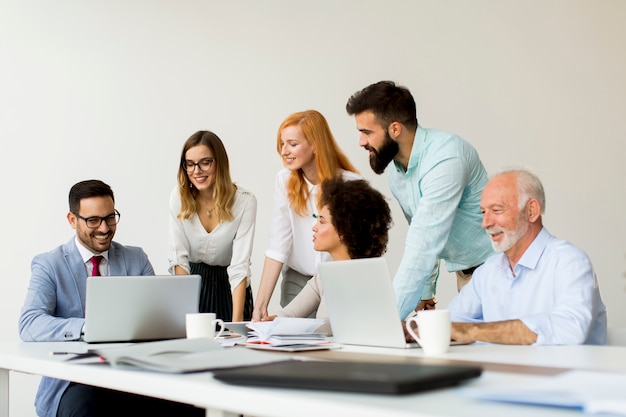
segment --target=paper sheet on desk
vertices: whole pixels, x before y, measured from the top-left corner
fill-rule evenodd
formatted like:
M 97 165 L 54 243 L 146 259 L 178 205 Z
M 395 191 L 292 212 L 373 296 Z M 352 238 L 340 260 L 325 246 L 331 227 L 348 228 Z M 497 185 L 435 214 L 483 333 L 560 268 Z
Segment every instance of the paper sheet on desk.
M 230 348 L 223 347 L 218 343 L 210 339 L 177 339 L 164 341 L 139 343 L 131 346 L 124 347 L 92 350 L 114 367 L 137 369 L 173 373 L 181 373 L 205 371 L 263 364 L 282 361 L 289 359 L 277 356 L 269 353 L 234 347 Z
M 530 386 L 523 384 L 498 388 L 499 387 L 466 388 L 459 390 L 463 395 L 473 398 L 487 400 L 516 403 L 580 409 L 588 413 L 604 414 L 622 416 L 626 416 L 626 397 L 623 390 L 626 385 L 626 373 L 618 373 L 583 371 L 570 371 L 556 376 L 547 378 L 542 382 Z

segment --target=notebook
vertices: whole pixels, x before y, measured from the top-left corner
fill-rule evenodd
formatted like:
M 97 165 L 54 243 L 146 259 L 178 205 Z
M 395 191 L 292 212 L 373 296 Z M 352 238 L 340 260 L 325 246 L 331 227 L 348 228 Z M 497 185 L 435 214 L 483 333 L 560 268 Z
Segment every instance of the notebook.
M 181 338 L 186 337 L 185 322 L 186 313 L 198 313 L 198 307 L 201 276 L 197 275 L 166 275 L 162 276 L 125 276 L 87 277 L 86 289 L 85 333 L 82 339 L 89 343 L 158 340 Z
M 420 346 L 416 343 L 406 343 L 386 260 L 382 258 L 366 258 L 346 261 L 321 262 L 318 267 L 335 343 L 400 348 L 416 348 Z M 462 344 L 457 341 L 450 344 Z
M 303 361 L 292 360 L 242 368 L 215 371 L 213 374 L 215 379 L 228 383 L 238 385 L 342 391 L 387 394 L 403 394 L 444 387 L 456 385 L 466 380 L 480 376 L 482 371 L 479 366 L 453 365 L 429 365 L 396 363 Z

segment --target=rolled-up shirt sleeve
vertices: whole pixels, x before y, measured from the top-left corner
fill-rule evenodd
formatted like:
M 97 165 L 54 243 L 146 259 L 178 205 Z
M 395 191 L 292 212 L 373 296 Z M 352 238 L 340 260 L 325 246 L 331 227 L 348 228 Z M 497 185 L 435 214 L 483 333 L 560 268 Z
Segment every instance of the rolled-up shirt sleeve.
M 232 257 L 229 267 L 227 268 L 231 290 L 233 290 L 245 279 L 249 279 L 251 275 L 251 258 L 255 232 L 257 205 L 256 197 L 251 192 L 244 192 L 241 196 L 245 203 L 243 208 L 232 244 Z M 247 281 L 246 285 L 250 284 Z
M 413 213 L 411 217 L 406 239 L 404 253 L 393 281 L 394 288 L 401 317 L 405 317 L 414 309 L 421 299 L 428 299 L 434 296 L 435 283 L 437 276 L 433 274 L 433 269 L 436 265 L 438 258 L 446 243 L 454 222 L 456 211 L 462 196 L 467 177 L 463 163 L 459 158 L 449 158 L 436 164 L 420 180 L 418 184 L 406 182 L 404 185 L 412 189 L 405 189 L 403 195 L 417 193 L 421 194 L 419 201 L 413 208 Z M 403 197 L 395 196 L 400 201 L 407 199 Z

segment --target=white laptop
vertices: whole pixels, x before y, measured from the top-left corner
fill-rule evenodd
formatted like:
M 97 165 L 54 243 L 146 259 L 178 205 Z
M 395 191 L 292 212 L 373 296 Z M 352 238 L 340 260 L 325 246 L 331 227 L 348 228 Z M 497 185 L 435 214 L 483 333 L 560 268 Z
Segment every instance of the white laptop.
M 185 324 L 186 313 L 198 313 L 201 275 L 164 275 L 162 276 L 109 276 L 87 277 L 86 289 L 85 333 L 82 339 L 89 343 L 143 341 L 182 338 L 186 337 Z
M 353 260 L 326 262 L 320 263 L 318 267 L 319 276 L 322 282 L 323 290 L 335 342 L 345 344 L 400 348 L 414 348 L 420 346 L 416 343 L 406 343 L 389 272 L 387 263 L 384 258 L 365 258 Z

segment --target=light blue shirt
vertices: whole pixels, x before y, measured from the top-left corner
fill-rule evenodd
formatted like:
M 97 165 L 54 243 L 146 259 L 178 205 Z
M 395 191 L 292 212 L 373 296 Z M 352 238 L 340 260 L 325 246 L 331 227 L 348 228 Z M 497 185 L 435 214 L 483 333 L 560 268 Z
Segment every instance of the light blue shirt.
M 391 164 L 386 170 L 391 191 L 399 203 L 409 224 L 404 253 L 393 281 L 400 316 L 404 318 L 415 308 L 421 299 L 429 299 L 434 296 L 438 274 L 437 264 L 439 259 L 445 260 L 447 269 L 451 272 L 462 270 L 482 264 L 486 258 L 494 253 L 487 235 L 481 226 L 480 196 L 489 178 L 475 148 L 455 134 L 418 127 L 416 132 L 407 170 L 397 163 Z
M 472 279 L 450 303 L 451 321 L 456 322 L 489 322 L 519 319 L 532 331 L 537 334 L 536 345 L 606 344 L 607 330 L 606 308 L 602 300 L 591 262 L 585 253 L 567 241 L 559 240 L 543 228 L 519 261 L 512 272 L 505 254 L 494 255 L 475 271 Z

